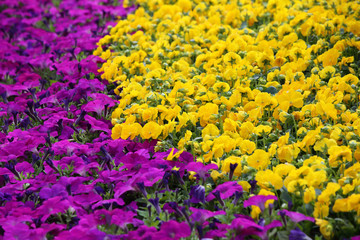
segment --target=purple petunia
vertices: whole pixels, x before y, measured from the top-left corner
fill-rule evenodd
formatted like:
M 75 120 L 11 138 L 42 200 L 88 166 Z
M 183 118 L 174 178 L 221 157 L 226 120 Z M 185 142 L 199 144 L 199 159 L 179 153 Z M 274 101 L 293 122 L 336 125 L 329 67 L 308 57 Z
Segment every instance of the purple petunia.
M 216 192 L 219 192 L 221 200 L 222 199 L 226 199 L 234 195 L 236 191 L 237 192 L 242 192 L 243 189 L 242 188 L 237 182 L 233 181 L 229 181 L 219 185 L 210 193 L 208 195 L 206 198 L 206 201 L 210 201 L 216 198 Z M 215 196 L 214 194 L 215 192 Z
M 205 209 L 201 209 L 190 207 L 190 209 L 189 209 L 192 213 L 190 217 L 193 222 L 196 222 L 202 225 L 206 220 L 212 217 L 219 215 L 226 215 L 226 212 L 222 210 L 221 211 L 217 211 L 213 212 Z
M 257 206 L 262 210 L 260 211 L 264 211 L 265 207 L 265 205 L 266 201 L 271 200 L 275 200 L 279 199 L 275 196 L 271 195 L 263 196 L 265 195 L 256 195 L 251 197 L 247 200 L 245 200 L 243 205 L 245 208 L 249 206 Z
M 247 216 L 239 215 L 238 214 L 237 218 L 232 221 L 231 226 L 232 229 L 235 230 L 235 239 L 245 239 L 246 236 L 249 236 L 254 235 L 260 237 L 260 239 L 267 239 L 267 231 L 273 228 L 279 227 L 283 227 L 280 221 L 276 220 L 273 221 L 267 225 L 263 226 L 260 225 L 254 222 L 252 218 Z
M 309 217 L 301 213 L 289 211 L 285 209 L 278 211 L 278 215 L 282 215 L 281 216 L 285 215 L 289 217 L 293 222 L 297 223 L 303 221 L 308 221 L 315 222 L 315 219 L 313 217 Z
M 173 220 L 169 220 L 171 221 L 165 222 L 161 225 L 160 231 L 155 234 L 154 235 L 155 238 L 160 239 L 166 240 L 175 239 L 185 238 L 190 236 L 191 234 L 191 230 L 188 224 L 184 222 L 178 222 Z

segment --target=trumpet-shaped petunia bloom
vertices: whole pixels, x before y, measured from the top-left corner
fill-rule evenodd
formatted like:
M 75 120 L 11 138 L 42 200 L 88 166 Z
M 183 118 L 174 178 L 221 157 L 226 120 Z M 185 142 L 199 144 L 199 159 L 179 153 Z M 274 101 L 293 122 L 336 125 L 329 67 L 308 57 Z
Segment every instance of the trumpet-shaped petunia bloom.
M 251 197 L 247 200 L 244 201 L 244 207 L 253 206 L 257 206 L 262 210 L 260 211 L 264 211 L 265 207 L 265 205 L 266 201 L 271 200 L 275 200 L 279 199 L 275 196 L 271 195 L 263 196 L 265 195 L 256 195 Z
M 289 211 L 285 209 L 278 211 L 278 215 L 285 215 L 289 217 L 293 222 L 297 223 L 303 221 L 308 221 L 315 222 L 315 219 L 312 217 L 305 216 L 304 214 L 296 212 Z
M 220 194 L 220 198 L 222 199 L 226 199 L 234 195 L 236 191 L 237 192 L 242 192 L 242 187 L 237 182 L 233 181 L 229 181 L 219 185 L 210 193 L 208 195 L 206 198 L 206 201 L 210 201 L 217 197 L 213 194 L 218 191 Z

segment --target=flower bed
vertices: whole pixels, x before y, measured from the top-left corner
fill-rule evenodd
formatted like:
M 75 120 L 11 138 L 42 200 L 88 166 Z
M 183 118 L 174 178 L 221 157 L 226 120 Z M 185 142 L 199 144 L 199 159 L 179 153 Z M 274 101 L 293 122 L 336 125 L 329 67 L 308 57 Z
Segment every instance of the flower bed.
M 211 211 L 210 217 L 221 208 L 227 215 L 214 217 L 216 227 L 205 221 L 195 222 L 183 213 L 183 217 L 198 230 L 199 236 L 214 237 L 213 232 L 219 237 L 232 236 L 257 235 L 261 238 L 266 238 L 266 233 L 256 234 L 245 221 L 257 222 L 257 230 L 265 222 L 278 230 L 269 231 L 269 237 L 293 236 L 302 232 L 294 226 L 289 227 L 284 220 L 282 228 L 277 222 L 270 223 L 278 212 L 284 218 L 288 210 L 315 218 L 318 229 L 311 221 L 297 225 L 314 239 L 320 231 L 325 239 L 349 238 L 359 234 L 360 213 L 359 172 L 360 161 L 359 130 L 359 33 L 360 25 L 358 13 L 359 4 L 352 1 L 309 1 L 271 1 L 205 2 L 181 0 L 177 1 L 137 1 L 139 8 L 111 29 L 110 34 L 101 39 L 94 53 L 106 61 L 100 70 L 103 79 L 119 84 L 115 91 L 120 97 L 119 106 L 112 112 L 112 139 L 142 140 L 160 139 L 155 147 L 155 151 L 172 151 L 168 157 L 176 165 L 178 156 L 172 152 L 174 148 L 192 153 L 198 163 L 187 169 L 190 175 L 185 184 L 190 184 L 194 194 L 201 189 L 207 196 L 204 201 L 199 197 L 196 203 L 183 199 L 178 201 L 195 215 L 193 204 L 201 204 L 202 211 Z M 160 195 L 160 208 L 156 208 L 158 215 L 161 208 L 168 214 L 168 198 L 158 191 L 152 197 Z M 256 196 L 246 199 L 253 194 L 277 199 L 277 202 L 254 200 Z M 203 178 L 211 168 L 211 178 Z M 226 199 L 234 194 L 234 204 Z M 252 219 L 235 214 L 251 215 Z M 240 202 L 236 196 L 243 192 Z M 241 190 L 229 190 L 241 186 Z M 262 233 L 270 229 L 261 228 Z M 160 214 L 159 221 L 165 220 Z
M 354 2 L 311 2 L 243 1 L 236 3 L 180 0 L 176 2 L 138 1 L 136 12 L 134 7 L 124 8 L 118 1 L 102 0 L 22 1 L 6 0 L 1 2 L 0 95 L 0 239 L 199 239 L 310 239 L 359 239 L 359 148 L 358 91 L 359 39 L 358 4 Z M 101 38 L 109 29 L 110 34 Z

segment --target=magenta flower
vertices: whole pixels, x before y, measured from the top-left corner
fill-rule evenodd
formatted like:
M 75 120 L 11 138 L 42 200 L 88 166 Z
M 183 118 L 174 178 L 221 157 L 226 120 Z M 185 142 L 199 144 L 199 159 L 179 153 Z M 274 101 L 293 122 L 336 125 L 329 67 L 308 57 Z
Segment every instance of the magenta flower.
M 168 240 L 173 239 L 177 239 L 189 237 L 191 234 L 191 230 L 188 224 L 184 222 L 179 223 L 179 222 L 172 220 L 168 221 L 170 222 L 164 222 L 161 226 L 160 230 L 157 234 L 153 234 L 156 239 Z
M 291 230 L 289 236 L 289 240 L 310 240 L 312 239 L 308 236 L 297 227 L 295 229 Z
M 249 206 L 258 206 L 261 210 L 262 212 L 265 208 L 265 204 L 267 200 L 275 200 L 279 199 L 275 196 L 271 195 L 263 196 L 265 195 L 256 195 L 251 197 L 247 200 L 245 200 L 243 205 L 245 208 Z
M 223 224 L 215 222 L 215 223 L 208 224 L 212 227 L 210 227 L 212 230 L 207 231 L 205 234 L 204 238 L 216 239 L 220 238 L 226 238 L 226 233 L 227 235 L 228 231 L 231 227 L 231 226 L 227 224 Z
M 293 222 L 297 223 L 303 221 L 308 221 L 315 222 L 315 219 L 313 217 L 309 217 L 301 213 L 289 211 L 285 209 L 278 211 L 278 215 L 282 215 L 281 216 L 285 215 L 289 217 Z
M 188 171 L 192 171 L 198 173 L 194 176 L 198 177 L 204 181 L 207 177 L 209 177 L 208 171 L 211 169 L 218 169 L 218 167 L 216 164 L 212 164 L 204 165 L 203 163 L 199 162 L 191 162 L 184 168 Z
M 235 238 L 236 240 L 240 240 L 245 239 L 246 236 L 249 236 L 254 235 L 260 237 L 260 239 L 267 239 L 267 231 L 273 228 L 282 226 L 281 222 L 277 220 L 275 220 L 269 224 L 265 226 L 262 226 L 254 222 L 252 218 L 247 216 L 239 215 L 238 214 L 238 218 L 234 219 L 231 224 L 231 228 L 235 230 Z
M 41 219 L 42 222 L 46 221 L 50 215 L 58 213 L 63 213 L 67 210 L 68 210 L 70 206 L 70 202 L 67 200 L 61 198 L 63 197 L 57 196 L 44 201 L 44 202 L 36 211 L 36 216 L 42 216 Z
M 201 225 L 208 219 L 215 216 L 220 215 L 226 215 L 226 212 L 222 210 L 220 211 L 215 211 L 215 212 L 204 209 L 200 209 L 191 207 L 189 209 L 192 213 L 190 217 L 193 222 L 196 222 L 200 224 Z
M 205 203 L 205 187 L 201 185 L 196 185 L 198 186 L 191 186 L 189 195 L 190 195 L 191 198 L 190 199 L 191 203 L 201 203 L 199 202 Z
M 97 130 L 104 131 L 108 133 L 111 133 L 111 131 L 109 127 L 109 124 L 103 121 L 97 119 L 88 115 L 87 115 L 83 118 L 91 125 L 91 129 L 93 130 Z
M 216 198 L 216 192 L 219 192 L 221 200 L 222 199 L 226 199 L 234 195 L 236 191 L 237 192 L 242 192 L 243 190 L 241 186 L 235 181 L 230 181 L 219 185 L 210 193 L 208 195 L 206 198 L 206 201 L 210 201 Z M 214 194 L 215 192 L 215 196 Z
M 153 236 L 157 233 L 157 229 L 154 227 L 149 227 L 145 225 L 144 225 L 142 226 L 141 226 L 137 229 L 133 231 L 129 232 L 129 233 L 126 237 L 126 239 L 132 240 L 143 239 L 152 239 Z

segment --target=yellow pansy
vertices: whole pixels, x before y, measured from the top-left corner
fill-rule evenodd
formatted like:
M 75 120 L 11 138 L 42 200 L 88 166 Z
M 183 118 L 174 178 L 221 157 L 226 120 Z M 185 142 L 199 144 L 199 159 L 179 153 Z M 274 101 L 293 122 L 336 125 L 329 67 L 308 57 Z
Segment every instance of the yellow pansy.
M 247 162 L 249 166 L 254 168 L 258 170 L 265 170 L 270 163 L 270 158 L 269 153 L 261 149 L 256 149 L 252 155 L 251 155 L 247 158 Z

